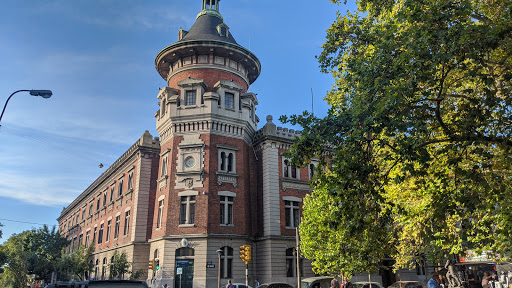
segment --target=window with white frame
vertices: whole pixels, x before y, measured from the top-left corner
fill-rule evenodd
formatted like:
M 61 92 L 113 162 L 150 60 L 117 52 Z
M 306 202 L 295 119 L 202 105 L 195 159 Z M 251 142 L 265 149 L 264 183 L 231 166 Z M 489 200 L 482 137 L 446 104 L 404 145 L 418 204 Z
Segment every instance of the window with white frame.
M 157 223 L 157 229 L 162 227 L 163 210 L 164 208 L 164 200 L 162 199 L 163 200 L 159 200 L 158 208 Z
M 185 105 L 187 106 L 196 105 L 196 90 L 186 90 L 185 95 Z
M 220 207 L 221 225 L 233 225 L 233 197 L 225 196 L 220 196 Z
M 85 241 L 85 245 L 84 245 L 86 249 L 89 245 L 90 237 L 90 230 L 87 230 L 86 233 Z
M 286 265 L 287 277 L 296 277 L 297 273 L 296 264 L 297 264 L 296 257 L 295 248 L 288 248 L 285 253 L 286 255 Z M 300 274 L 303 275 L 303 259 L 299 259 Z
M 295 201 L 285 200 L 285 222 L 286 228 L 295 228 L 299 226 L 300 218 L 300 203 L 299 201 Z
M 93 213 L 93 204 L 91 201 L 89 208 L 89 215 L 90 217 Z
M 114 201 L 114 195 L 115 189 L 115 185 L 112 185 L 110 191 L 110 202 Z
M 222 252 L 220 258 L 220 268 L 221 278 L 232 278 L 233 262 L 233 248 L 226 246 L 221 248 Z
M 231 109 L 235 109 L 234 104 L 235 99 L 235 95 L 233 93 L 225 92 L 224 98 L 225 102 L 225 108 Z
M 128 235 L 129 230 L 130 226 L 130 212 L 131 214 L 130 210 L 129 210 L 125 212 L 125 219 L 124 232 L 124 236 Z
M 110 238 L 111 226 L 111 222 L 112 222 L 110 218 L 107 222 L 106 238 L 106 242 L 109 242 Z
M 106 190 L 103 194 L 103 206 L 106 206 L 107 204 L 107 194 Z
M 132 170 L 128 175 L 127 191 L 129 191 L 133 190 L 133 179 L 134 173 Z
M 97 200 L 96 211 L 99 211 L 100 210 L 100 206 L 101 200 L 99 196 L 98 195 Z
M 103 232 L 104 224 L 102 223 L 101 222 L 100 227 L 98 234 L 98 244 L 101 244 L 103 240 Z
M 218 153 L 219 157 L 218 162 L 219 160 L 219 168 L 218 166 L 219 171 L 223 172 L 232 173 L 236 173 L 236 154 L 237 148 L 233 148 L 225 146 L 218 145 L 219 149 Z
M 82 220 L 85 220 L 86 212 L 86 208 L 84 207 L 82 211 Z
M 123 187 L 124 181 L 123 179 L 119 179 L 118 186 L 118 196 L 121 196 L 123 193 Z
M 300 179 L 300 173 L 298 173 L 296 166 L 290 160 L 286 159 L 284 159 L 283 162 L 283 177 L 288 178 Z
M 180 224 L 194 224 L 196 196 L 181 196 L 180 215 Z
M 114 239 L 117 239 L 119 237 L 120 225 L 120 215 L 117 215 L 115 219 L 115 224 L 114 235 Z
M 168 156 L 166 156 L 162 158 L 161 169 L 161 177 L 162 177 L 166 176 L 168 172 L 167 173 L 168 169 Z

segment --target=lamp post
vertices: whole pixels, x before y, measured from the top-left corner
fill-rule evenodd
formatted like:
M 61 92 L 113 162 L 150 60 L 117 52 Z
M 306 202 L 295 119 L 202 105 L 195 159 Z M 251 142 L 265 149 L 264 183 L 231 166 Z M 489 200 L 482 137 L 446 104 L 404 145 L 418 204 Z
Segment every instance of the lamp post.
M 3 116 L 8 103 L 12 96 L 17 93 L 22 92 L 29 92 L 30 95 L 35 96 L 40 96 L 44 98 L 50 98 L 52 95 L 53 94 L 51 90 L 19 90 L 17 91 L 16 91 L 9 96 L 3 108 L 2 112 L 0 116 L 0 123 Z
M 218 287 L 216 288 L 220 288 L 221 276 L 221 257 L 223 253 L 223 250 L 220 249 L 216 250 L 216 251 L 218 255 Z

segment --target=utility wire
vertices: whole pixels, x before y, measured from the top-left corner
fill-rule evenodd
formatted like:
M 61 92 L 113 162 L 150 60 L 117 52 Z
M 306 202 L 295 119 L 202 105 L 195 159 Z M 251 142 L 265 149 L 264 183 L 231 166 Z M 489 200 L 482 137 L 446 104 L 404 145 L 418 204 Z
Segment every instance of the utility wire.
M 0 221 L 6 221 L 19 223 L 28 224 L 39 225 L 43 226 L 45 225 L 51 227 L 51 226 L 55 226 L 58 224 L 45 224 L 30 222 L 16 220 L 0 218 Z
M 5 125 L 0 125 L 0 131 L 4 130 L 9 133 L 28 139 L 33 141 L 38 142 L 56 150 L 60 152 L 65 152 L 73 156 L 89 161 L 96 163 L 102 168 L 103 164 L 98 161 L 87 156 L 83 154 L 77 153 L 77 152 L 61 146 L 56 145 L 46 141 L 39 139 L 36 138 L 10 128 L 5 127 Z

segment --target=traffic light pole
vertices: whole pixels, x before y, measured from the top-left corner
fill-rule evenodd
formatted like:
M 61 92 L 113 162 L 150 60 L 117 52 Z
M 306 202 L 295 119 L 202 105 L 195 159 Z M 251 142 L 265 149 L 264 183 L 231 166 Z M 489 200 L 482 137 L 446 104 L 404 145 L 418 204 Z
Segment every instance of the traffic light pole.
M 245 277 L 245 286 L 248 287 L 249 287 L 248 284 L 248 262 L 246 262 L 246 266 Z

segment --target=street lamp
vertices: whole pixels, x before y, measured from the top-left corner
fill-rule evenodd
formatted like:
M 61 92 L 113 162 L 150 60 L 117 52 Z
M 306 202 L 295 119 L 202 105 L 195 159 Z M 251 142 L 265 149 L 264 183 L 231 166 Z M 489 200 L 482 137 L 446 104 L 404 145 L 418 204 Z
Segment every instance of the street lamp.
M 3 116 L 7 105 L 9 101 L 13 95 L 19 92 L 29 92 L 30 95 L 35 96 L 40 96 L 46 99 L 46 98 L 50 98 L 52 95 L 53 94 L 51 90 L 20 90 L 16 91 L 9 96 L 5 104 L 1 114 L 0 117 L 0 123 Z
M 216 288 L 220 288 L 221 276 L 221 257 L 223 253 L 223 250 L 220 249 L 216 250 L 216 251 L 218 255 L 218 287 Z

